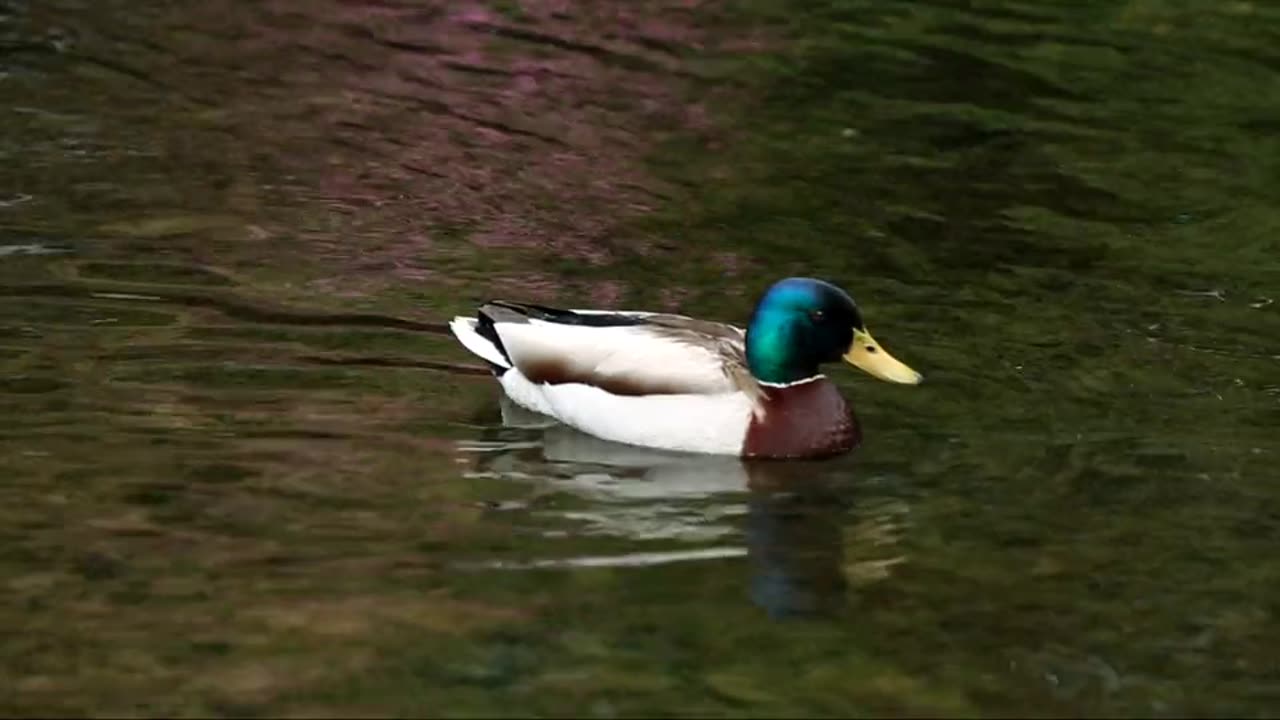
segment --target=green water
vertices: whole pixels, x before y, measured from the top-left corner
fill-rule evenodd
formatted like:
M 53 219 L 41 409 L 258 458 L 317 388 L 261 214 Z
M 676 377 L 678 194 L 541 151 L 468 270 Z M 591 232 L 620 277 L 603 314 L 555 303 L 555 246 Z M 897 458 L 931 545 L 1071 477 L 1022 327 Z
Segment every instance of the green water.
M 441 11 L 398 2 L 158 3 L 0 2 L 0 668 L 0 713 L 49 715 L 756 716 L 1273 716 L 1280 708 L 1277 426 L 1280 416 L 1280 10 L 1265 2 L 746 1 L 687 10 L 684 3 L 654 3 L 648 41 L 588 32 L 615 22 L 536 3 L 493 3 L 492 25 L 526 30 L 440 36 Z M 928 379 L 912 389 L 833 369 L 865 427 L 864 447 L 832 462 L 758 465 L 621 448 L 519 416 L 440 324 L 491 295 L 564 304 L 667 309 L 742 323 L 759 289 L 786 273 L 827 276 L 852 292 L 878 340 Z M 512 101 L 518 81 L 496 69 L 530 61 L 570 89 Z M 699 43 L 656 41 L 660 28 L 697 28 Z M 528 28 L 564 37 L 580 22 L 579 43 L 545 43 Z

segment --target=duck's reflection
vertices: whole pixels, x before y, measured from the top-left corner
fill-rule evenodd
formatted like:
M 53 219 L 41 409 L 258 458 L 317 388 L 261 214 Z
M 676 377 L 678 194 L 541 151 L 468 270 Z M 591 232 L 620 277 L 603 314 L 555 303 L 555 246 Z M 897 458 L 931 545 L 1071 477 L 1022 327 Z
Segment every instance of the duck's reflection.
M 748 464 L 750 496 L 745 532 L 753 569 L 750 592 L 752 600 L 775 616 L 829 612 L 842 604 L 848 584 L 844 574 L 845 563 L 844 530 L 852 504 L 852 473 L 847 465 L 834 472 L 828 464 L 767 462 Z
M 564 516 L 586 524 L 588 531 L 646 540 L 675 539 L 699 543 L 694 551 L 641 554 L 653 562 L 748 556 L 752 570 L 748 593 L 752 600 L 774 616 L 831 612 L 843 604 L 847 587 L 845 533 L 859 527 L 852 515 L 854 479 L 851 462 L 745 462 L 736 458 L 674 453 L 612 443 L 574 430 L 517 407 L 502 398 L 502 430 L 496 428 L 466 448 L 476 453 L 477 470 L 544 483 L 592 502 Z M 606 557 L 557 562 L 563 566 L 609 564 Z M 634 556 L 616 558 L 618 565 L 637 564 Z M 510 428 L 525 429 L 513 436 Z

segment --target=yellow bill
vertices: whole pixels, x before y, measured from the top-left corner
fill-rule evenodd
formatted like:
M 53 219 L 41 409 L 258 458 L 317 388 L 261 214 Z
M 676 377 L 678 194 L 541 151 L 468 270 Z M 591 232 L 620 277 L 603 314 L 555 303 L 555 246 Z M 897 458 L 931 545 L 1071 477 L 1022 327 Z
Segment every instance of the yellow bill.
M 849 363 L 882 380 L 906 384 L 918 384 L 923 380 L 923 376 L 892 356 L 876 343 L 866 330 L 854 329 L 854 338 L 847 353 L 843 357 Z

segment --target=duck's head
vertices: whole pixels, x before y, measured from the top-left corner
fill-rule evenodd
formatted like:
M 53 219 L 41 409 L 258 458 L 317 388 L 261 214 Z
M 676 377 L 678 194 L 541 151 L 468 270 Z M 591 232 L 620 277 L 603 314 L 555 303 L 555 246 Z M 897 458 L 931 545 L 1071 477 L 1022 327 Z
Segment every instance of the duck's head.
M 867 330 L 857 306 L 847 293 L 830 283 L 810 278 L 786 278 L 770 287 L 756 305 L 747 328 L 746 353 L 750 371 L 760 381 L 779 384 L 797 382 L 817 375 L 821 364 L 844 360 L 881 380 L 915 385 L 923 380 L 921 375 L 893 357 L 875 341 Z

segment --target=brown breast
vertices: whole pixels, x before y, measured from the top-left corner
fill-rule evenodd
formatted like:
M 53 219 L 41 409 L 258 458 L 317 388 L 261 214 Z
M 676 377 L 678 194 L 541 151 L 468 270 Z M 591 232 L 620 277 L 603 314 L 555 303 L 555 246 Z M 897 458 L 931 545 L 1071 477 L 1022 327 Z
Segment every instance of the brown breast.
M 748 429 L 742 452 L 744 457 L 763 458 L 807 458 L 827 456 L 845 452 L 858 446 L 861 439 L 860 427 L 852 410 L 831 381 L 824 377 L 806 383 L 783 387 L 761 386 L 765 394 L 765 413 L 763 418 L 753 417 Z

